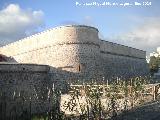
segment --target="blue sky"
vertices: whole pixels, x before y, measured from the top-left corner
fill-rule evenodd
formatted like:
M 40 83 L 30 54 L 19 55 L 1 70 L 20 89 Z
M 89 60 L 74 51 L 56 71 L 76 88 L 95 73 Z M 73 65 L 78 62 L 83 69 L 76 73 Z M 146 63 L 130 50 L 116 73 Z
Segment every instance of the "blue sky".
M 160 2 L 157 1 L 159 0 L 152 0 L 152 6 L 146 7 L 141 7 L 137 6 L 131 7 L 117 7 L 113 6 L 111 7 L 107 6 L 103 7 L 87 6 L 77 6 L 75 5 L 76 1 L 81 3 L 82 2 L 94 2 L 94 0 L 1 0 L 0 5 L 1 9 L 10 4 L 19 4 L 21 8 L 26 9 L 30 8 L 34 10 L 41 10 L 44 12 L 45 18 L 46 29 L 49 28 L 57 26 L 63 24 L 77 23 L 81 24 L 85 24 L 85 22 L 89 22 L 100 29 L 100 32 L 102 32 L 104 36 L 112 34 L 116 34 L 120 32 L 127 31 L 131 29 L 137 24 L 139 24 L 134 21 L 129 17 L 136 16 L 140 16 L 144 17 L 149 16 L 156 16 L 160 14 L 160 10 L 157 9 L 157 11 L 154 9 L 159 7 L 160 6 Z M 121 1 L 122 3 L 129 2 L 135 2 L 135 0 L 112 0 L 108 0 L 106 1 L 112 2 Z M 103 2 L 103 0 L 96 0 L 99 2 Z M 136 0 L 137 1 L 147 1 L 145 0 Z M 85 17 L 89 17 L 89 21 L 87 18 Z
M 0 0 L 0 9 L 1 11 L 7 8 L 11 4 L 18 5 L 21 11 L 25 11 L 30 10 L 30 12 L 36 11 L 40 11 L 43 13 L 43 17 L 41 17 L 43 20 L 43 27 L 39 27 L 37 24 L 34 29 L 37 28 L 36 27 L 42 31 L 56 26 L 68 24 L 84 24 L 94 26 L 98 28 L 100 32 L 100 37 L 107 40 L 114 42 L 119 42 L 117 43 L 128 45 L 132 47 L 137 47 L 141 49 L 147 50 L 149 52 L 155 50 L 158 45 L 160 45 L 158 40 L 159 36 L 154 32 L 158 33 L 160 28 L 158 23 L 160 16 L 160 0 L 147 0 L 152 3 L 150 6 L 134 6 L 136 5 L 130 6 L 105 6 L 101 7 L 95 6 L 76 6 L 76 2 L 81 3 L 91 3 L 96 1 L 97 3 L 108 2 L 128 3 L 140 2 L 138 3 L 147 2 L 146 0 Z M 153 38 L 157 40 L 153 41 L 155 44 L 151 46 L 149 43 L 147 45 L 143 45 L 144 40 L 143 36 L 147 37 L 148 36 L 143 34 L 153 31 L 149 31 L 145 32 L 145 30 L 153 27 L 154 34 L 149 35 L 154 37 L 149 38 L 151 39 Z M 15 40 L 25 37 L 26 31 L 29 27 L 25 28 L 27 29 L 23 29 L 25 34 L 19 36 L 14 38 Z M 152 27 L 152 22 L 156 23 Z M 6 43 L 11 40 L 7 39 Z M 35 29 L 33 33 L 37 32 Z M 139 45 L 139 40 L 140 42 L 141 45 Z M 152 41 L 150 40 L 147 41 L 150 42 Z M 17 25 L 16 27 L 18 27 L 18 23 Z M 154 28 L 158 25 L 158 27 Z M 148 28 L 145 27 L 148 26 Z M 4 36 L 3 39 L 4 41 Z

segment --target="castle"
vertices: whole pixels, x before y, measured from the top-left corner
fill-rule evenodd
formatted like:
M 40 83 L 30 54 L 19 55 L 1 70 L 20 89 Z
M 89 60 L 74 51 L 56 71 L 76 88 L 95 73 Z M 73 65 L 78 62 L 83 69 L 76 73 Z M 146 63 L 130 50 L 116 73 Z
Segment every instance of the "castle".
M 62 26 L 51 29 L 45 31 L 12 43 L 4 46 L 0 47 L 1 60 L 0 67 L 0 81 L 1 91 L 7 91 L 8 99 L 12 99 L 8 96 L 16 96 L 13 91 L 18 91 L 18 93 L 28 99 L 29 94 L 32 94 L 34 96 L 32 100 L 37 98 L 33 94 L 40 96 L 44 95 L 42 100 L 48 99 L 44 92 L 48 90 L 52 85 L 53 83 L 58 84 L 62 81 L 70 81 L 95 79 L 100 80 L 101 78 L 111 80 L 116 77 L 129 78 L 136 76 L 144 76 L 148 75 L 149 71 L 146 60 L 146 53 L 145 51 L 122 45 L 106 41 L 99 39 L 98 34 L 98 29 L 89 26 L 81 25 L 68 25 L 66 26 Z M 48 88 L 44 88 L 45 85 Z
M 83 73 L 89 75 L 97 74 L 101 74 L 107 78 L 114 76 L 121 76 L 128 77 L 136 75 L 141 75 L 141 76 L 145 75 L 148 71 L 147 72 L 146 56 L 146 52 L 141 50 L 110 42 L 98 39 L 98 31 L 96 28 L 87 26 L 79 25 L 69 25 L 67 26 L 62 26 L 45 31 L 18 41 L 7 45 L 0 48 L 0 53 L 6 56 L 14 58 L 18 63 L 29 63 L 47 65 L 51 66 L 50 72 L 54 72 L 54 68 L 73 73 Z

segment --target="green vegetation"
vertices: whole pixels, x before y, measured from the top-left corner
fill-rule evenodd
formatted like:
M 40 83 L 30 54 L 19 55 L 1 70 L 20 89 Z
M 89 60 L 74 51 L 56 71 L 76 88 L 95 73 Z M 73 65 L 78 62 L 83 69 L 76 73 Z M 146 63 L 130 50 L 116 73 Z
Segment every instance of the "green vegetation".
M 71 112 L 75 111 L 75 112 L 80 114 L 77 117 L 77 119 L 82 120 L 88 120 L 92 119 L 93 120 L 97 120 L 111 118 L 113 119 L 119 114 L 123 111 L 125 111 L 137 105 L 136 101 L 140 100 L 138 104 L 142 104 L 144 101 L 143 102 L 143 97 L 144 87 L 147 82 L 146 78 L 138 77 L 127 80 L 121 80 L 117 79 L 112 81 L 109 85 L 105 84 L 92 83 L 88 84 L 78 85 L 73 85 L 72 84 L 70 93 L 71 97 L 68 102 L 66 100 L 64 107 L 70 111 Z M 122 99 L 123 99 L 124 103 L 120 108 L 118 101 Z M 82 104 L 80 97 L 85 96 L 86 99 L 82 102 L 87 104 Z M 107 99 L 105 100 L 111 101 L 108 103 L 102 103 L 103 98 Z M 80 110 L 76 109 L 79 104 L 80 106 Z M 109 107 L 105 108 L 104 104 L 107 104 L 108 106 Z M 128 103 L 129 101 L 131 104 L 130 106 Z
M 67 99 L 69 100 L 64 101 L 64 104 L 61 104 L 61 95 L 62 97 L 61 91 L 57 90 L 53 90 L 52 93 L 53 93 L 51 99 L 53 103 L 52 102 L 52 107 L 50 111 L 44 113 L 31 115 L 31 112 L 28 113 L 24 111 L 20 118 L 16 116 L 13 117 L 13 119 L 20 120 L 100 120 L 115 119 L 120 113 L 125 112 L 130 109 L 140 104 L 142 104 L 146 101 L 143 98 L 143 93 L 145 93 L 145 86 L 147 83 L 147 78 L 139 77 L 129 79 L 121 79 L 117 78 L 113 80 L 109 84 L 104 82 L 100 83 L 93 82 L 89 83 L 78 84 L 78 83 L 73 85 L 73 84 L 70 85 L 70 89 L 68 95 L 71 96 Z M 74 114 L 65 114 L 66 111 L 69 111 Z M 59 106 L 63 106 L 63 111 Z M 32 108 L 32 106 L 29 107 Z M 79 106 L 79 108 L 76 107 Z
M 149 66 L 151 74 L 152 75 L 158 71 L 158 67 L 160 66 L 160 56 L 156 57 L 155 56 L 151 56 L 150 59 Z

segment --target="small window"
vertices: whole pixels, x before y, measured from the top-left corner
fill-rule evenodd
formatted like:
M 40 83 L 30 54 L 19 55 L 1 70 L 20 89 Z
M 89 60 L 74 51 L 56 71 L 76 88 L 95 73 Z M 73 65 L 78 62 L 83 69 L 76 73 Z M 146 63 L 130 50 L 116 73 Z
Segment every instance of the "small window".
M 78 72 L 83 72 L 85 69 L 85 64 L 83 63 L 79 64 L 78 65 Z
M 81 70 L 81 65 L 79 63 L 78 68 L 79 73 Z

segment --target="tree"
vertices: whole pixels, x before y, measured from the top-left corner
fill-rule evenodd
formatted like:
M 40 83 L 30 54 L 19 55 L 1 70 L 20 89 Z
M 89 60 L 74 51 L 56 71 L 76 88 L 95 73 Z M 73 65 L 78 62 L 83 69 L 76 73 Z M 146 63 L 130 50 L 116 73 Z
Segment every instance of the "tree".
M 158 56 L 159 57 L 151 56 L 150 59 L 149 66 L 151 74 L 152 75 L 157 72 L 158 72 L 158 68 L 160 65 L 160 57 Z

